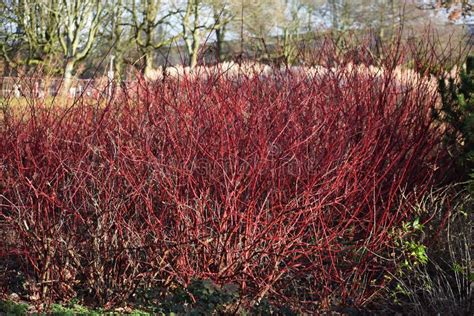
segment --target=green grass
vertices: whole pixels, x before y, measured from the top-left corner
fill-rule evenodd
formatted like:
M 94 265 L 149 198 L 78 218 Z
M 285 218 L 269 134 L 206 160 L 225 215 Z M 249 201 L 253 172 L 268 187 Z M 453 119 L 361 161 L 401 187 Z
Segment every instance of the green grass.
M 73 304 L 66 306 L 58 304 L 52 304 L 49 313 L 28 313 L 29 305 L 25 303 L 19 303 L 11 301 L 4 301 L 0 300 L 0 315 L 13 316 L 32 315 L 42 315 L 65 316 L 73 316 L 77 315 L 88 316 L 111 315 L 120 315 L 125 314 L 135 316 L 147 316 L 152 314 L 147 312 L 139 310 L 133 310 L 127 313 L 122 312 L 104 311 L 99 309 L 97 310 L 90 309 L 81 305 L 77 304 Z

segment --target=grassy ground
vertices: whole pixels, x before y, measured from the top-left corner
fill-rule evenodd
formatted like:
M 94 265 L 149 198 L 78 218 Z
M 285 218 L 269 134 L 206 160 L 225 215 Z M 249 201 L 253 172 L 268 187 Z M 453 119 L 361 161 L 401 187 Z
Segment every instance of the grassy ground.
M 122 308 L 118 308 L 112 311 L 105 311 L 101 309 L 92 309 L 73 303 L 67 305 L 53 304 L 49 307 L 51 308 L 47 315 L 62 316 L 82 315 L 86 316 L 107 315 L 120 315 L 124 314 L 138 316 L 153 315 L 150 313 L 139 310 Z M 0 300 L 0 315 L 28 315 L 33 314 L 42 315 L 46 315 L 46 313 L 39 313 L 35 307 L 21 302 L 15 302 L 11 300 Z

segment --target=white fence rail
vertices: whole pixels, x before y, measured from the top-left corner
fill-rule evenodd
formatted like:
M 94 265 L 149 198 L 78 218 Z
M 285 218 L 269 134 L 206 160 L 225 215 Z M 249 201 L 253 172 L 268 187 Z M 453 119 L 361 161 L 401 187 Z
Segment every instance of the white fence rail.
M 63 84 L 63 80 L 60 78 L 47 78 L 25 77 L 0 77 L 0 98 L 19 98 L 23 97 L 32 98 L 38 98 L 51 97 L 57 95 L 61 91 Z M 97 79 L 74 79 L 68 91 L 67 96 L 72 98 L 81 95 L 94 96 L 100 94 L 107 93 L 107 88 L 111 82 L 106 78 L 99 78 Z

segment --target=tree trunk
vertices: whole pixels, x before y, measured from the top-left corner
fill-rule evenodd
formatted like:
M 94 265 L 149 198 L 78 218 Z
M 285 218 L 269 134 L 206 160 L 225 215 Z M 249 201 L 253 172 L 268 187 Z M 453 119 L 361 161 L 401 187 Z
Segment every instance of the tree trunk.
M 339 26 L 338 15 L 338 7 L 337 0 L 331 0 L 330 3 L 330 7 L 332 18 L 332 26 L 333 30 L 338 30 Z
M 199 50 L 200 42 L 200 37 L 198 29 L 193 32 L 192 38 L 193 36 L 190 54 L 190 60 L 189 64 L 190 68 L 194 68 L 197 65 L 198 61 Z
M 216 53 L 216 57 L 218 60 L 218 62 L 222 62 L 224 58 L 224 54 L 223 50 L 225 35 L 225 27 L 222 23 L 220 15 L 219 14 L 221 13 L 216 13 L 218 14 L 214 14 L 214 20 L 217 26 L 215 29 L 216 41 L 216 48 L 217 52 Z
M 288 28 L 285 28 L 284 30 L 283 41 L 283 53 L 284 61 L 286 65 L 290 65 L 292 62 L 292 49 L 290 41 L 290 36 Z
M 216 56 L 218 60 L 218 62 L 222 62 L 223 58 L 223 50 L 222 52 L 223 44 L 223 39 L 222 32 L 220 28 L 218 28 L 215 30 L 216 36 L 216 51 L 217 49 Z
M 147 51 L 145 55 L 145 63 L 144 76 L 146 80 L 156 80 L 157 78 L 157 72 L 154 67 L 153 64 L 153 55 L 152 51 Z
M 62 87 L 62 95 L 64 96 L 68 96 L 72 84 L 73 76 L 73 72 L 75 64 L 75 61 L 69 59 L 66 63 L 64 70 L 64 73 Z
M 198 0 L 194 0 L 192 3 L 193 7 L 192 6 L 193 12 L 193 26 L 191 34 L 192 36 L 192 41 L 190 55 L 190 59 L 189 64 L 190 68 L 194 68 L 197 64 L 200 44 L 200 40 L 199 21 L 198 23 L 199 17 L 199 2 Z
M 113 66 L 115 79 L 119 82 L 122 80 L 122 76 L 123 64 L 124 63 L 122 54 L 117 54 L 116 59 L 115 57 L 115 62 Z

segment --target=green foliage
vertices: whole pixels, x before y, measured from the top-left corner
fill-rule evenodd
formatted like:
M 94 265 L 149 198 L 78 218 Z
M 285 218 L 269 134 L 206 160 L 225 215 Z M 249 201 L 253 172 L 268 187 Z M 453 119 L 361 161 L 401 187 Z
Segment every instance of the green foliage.
M 446 143 L 450 152 L 455 159 L 457 168 L 465 179 L 469 177 L 474 181 L 474 56 L 468 56 L 466 63 L 466 68 L 461 70 L 458 81 L 453 78 L 440 77 L 438 86 L 441 97 L 442 104 L 440 110 L 435 112 L 439 119 L 447 126 L 446 135 Z
M 196 302 L 190 311 L 190 314 L 195 315 L 204 315 L 219 311 L 223 311 L 228 303 L 229 305 L 238 298 L 238 287 L 232 286 L 225 286 L 221 288 L 218 287 L 209 280 L 196 280 L 191 283 L 187 289 L 187 295 L 182 295 L 181 298 L 186 297 L 186 299 L 182 302 L 189 302 L 188 298 L 193 297 Z
M 83 306 L 77 304 L 73 304 L 64 306 L 59 304 L 52 304 L 50 313 L 49 314 L 56 316 L 72 316 L 76 315 L 93 316 L 97 316 L 103 314 L 99 311 L 95 311 L 91 310 Z
M 396 268 L 394 273 L 389 272 L 384 276 L 388 283 L 384 297 L 378 304 L 381 314 L 410 314 L 429 315 L 439 313 L 443 315 L 462 315 L 471 310 L 473 273 L 472 273 L 470 249 L 472 242 L 472 226 L 471 211 L 473 201 L 464 184 L 450 186 L 428 193 L 412 207 L 417 208 L 420 218 L 427 216 L 435 217 L 435 221 L 447 221 L 446 225 L 441 231 L 429 224 L 423 225 L 419 218 L 412 218 L 390 232 L 396 246 L 391 257 Z M 449 215 L 444 210 L 449 210 Z
M 33 313 L 36 315 L 69 316 L 74 316 L 78 315 L 85 316 L 116 315 L 120 315 L 124 313 L 116 311 L 108 312 L 99 309 L 97 310 L 93 310 L 81 305 L 73 303 L 64 305 L 58 304 L 52 304 L 47 312 L 39 313 Z M 25 303 L 19 303 L 11 301 L 0 301 L 0 315 L 14 316 L 27 315 L 31 314 L 33 312 L 29 311 L 29 305 Z M 138 316 L 147 316 L 151 314 L 140 310 L 133 310 L 126 313 L 127 315 Z
M 168 292 L 167 296 L 159 298 L 161 296 L 159 288 L 147 293 L 140 294 L 146 298 L 141 302 L 140 306 L 154 315 L 223 315 L 231 314 L 234 315 L 267 315 L 271 314 L 286 315 L 296 315 L 289 307 L 284 306 L 282 307 L 273 305 L 269 299 L 265 297 L 260 301 L 250 306 L 244 303 L 245 300 L 240 296 L 240 290 L 238 286 L 234 284 L 227 284 L 223 286 L 219 286 L 210 280 L 193 280 L 187 287 L 179 286 Z
M 238 285 L 232 284 L 228 284 L 223 286 L 219 286 L 209 280 L 194 280 L 186 287 L 178 287 L 173 290 L 165 297 L 158 301 L 155 300 L 156 296 L 148 294 L 147 301 L 142 302 L 140 305 L 143 310 L 138 309 L 123 311 L 116 310 L 112 311 L 105 311 L 101 309 L 91 309 L 79 304 L 74 300 L 67 304 L 51 304 L 47 313 L 39 313 L 38 315 L 70 316 L 79 315 L 88 316 L 111 315 L 119 315 L 124 314 L 135 316 L 160 315 L 217 315 L 226 314 L 249 315 L 266 315 L 270 314 L 287 315 L 296 315 L 289 307 L 279 307 L 274 305 L 266 298 L 247 309 L 243 307 Z M 28 314 L 30 305 L 23 303 L 18 303 L 11 301 L 0 301 L 0 315 L 18 316 Z
M 248 312 L 243 311 L 242 315 L 280 315 L 289 316 L 298 315 L 293 310 L 286 306 L 279 306 L 279 307 L 272 304 L 271 303 L 267 298 L 264 298 L 258 303 L 253 306 L 252 307 Z
M 412 270 L 413 267 L 420 264 L 423 265 L 428 264 L 427 247 L 420 242 L 420 237 L 423 233 L 424 227 L 420 222 L 420 218 L 416 218 L 412 221 L 408 222 L 404 222 L 400 228 L 394 230 L 392 233 L 395 238 L 395 245 L 397 246 L 400 253 L 401 262 L 398 273 L 402 275 L 404 270 Z
M 231 312 L 233 307 L 239 298 L 239 290 L 238 286 L 231 284 L 225 285 L 221 287 L 209 280 L 194 280 L 186 287 L 180 286 L 171 291 L 165 298 L 158 299 L 160 295 L 158 289 L 144 293 L 145 299 L 141 304 L 147 310 L 152 306 L 150 311 L 154 314 L 160 314 L 173 315 L 177 314 L 198 315 L 207 315 Z
M 10 315 L 14 316 L 15 315 L 26 315 L 28 311 L 28 305 L 23 303 L 18 303 L 10 301 L 0 301 L 0 315 Z

